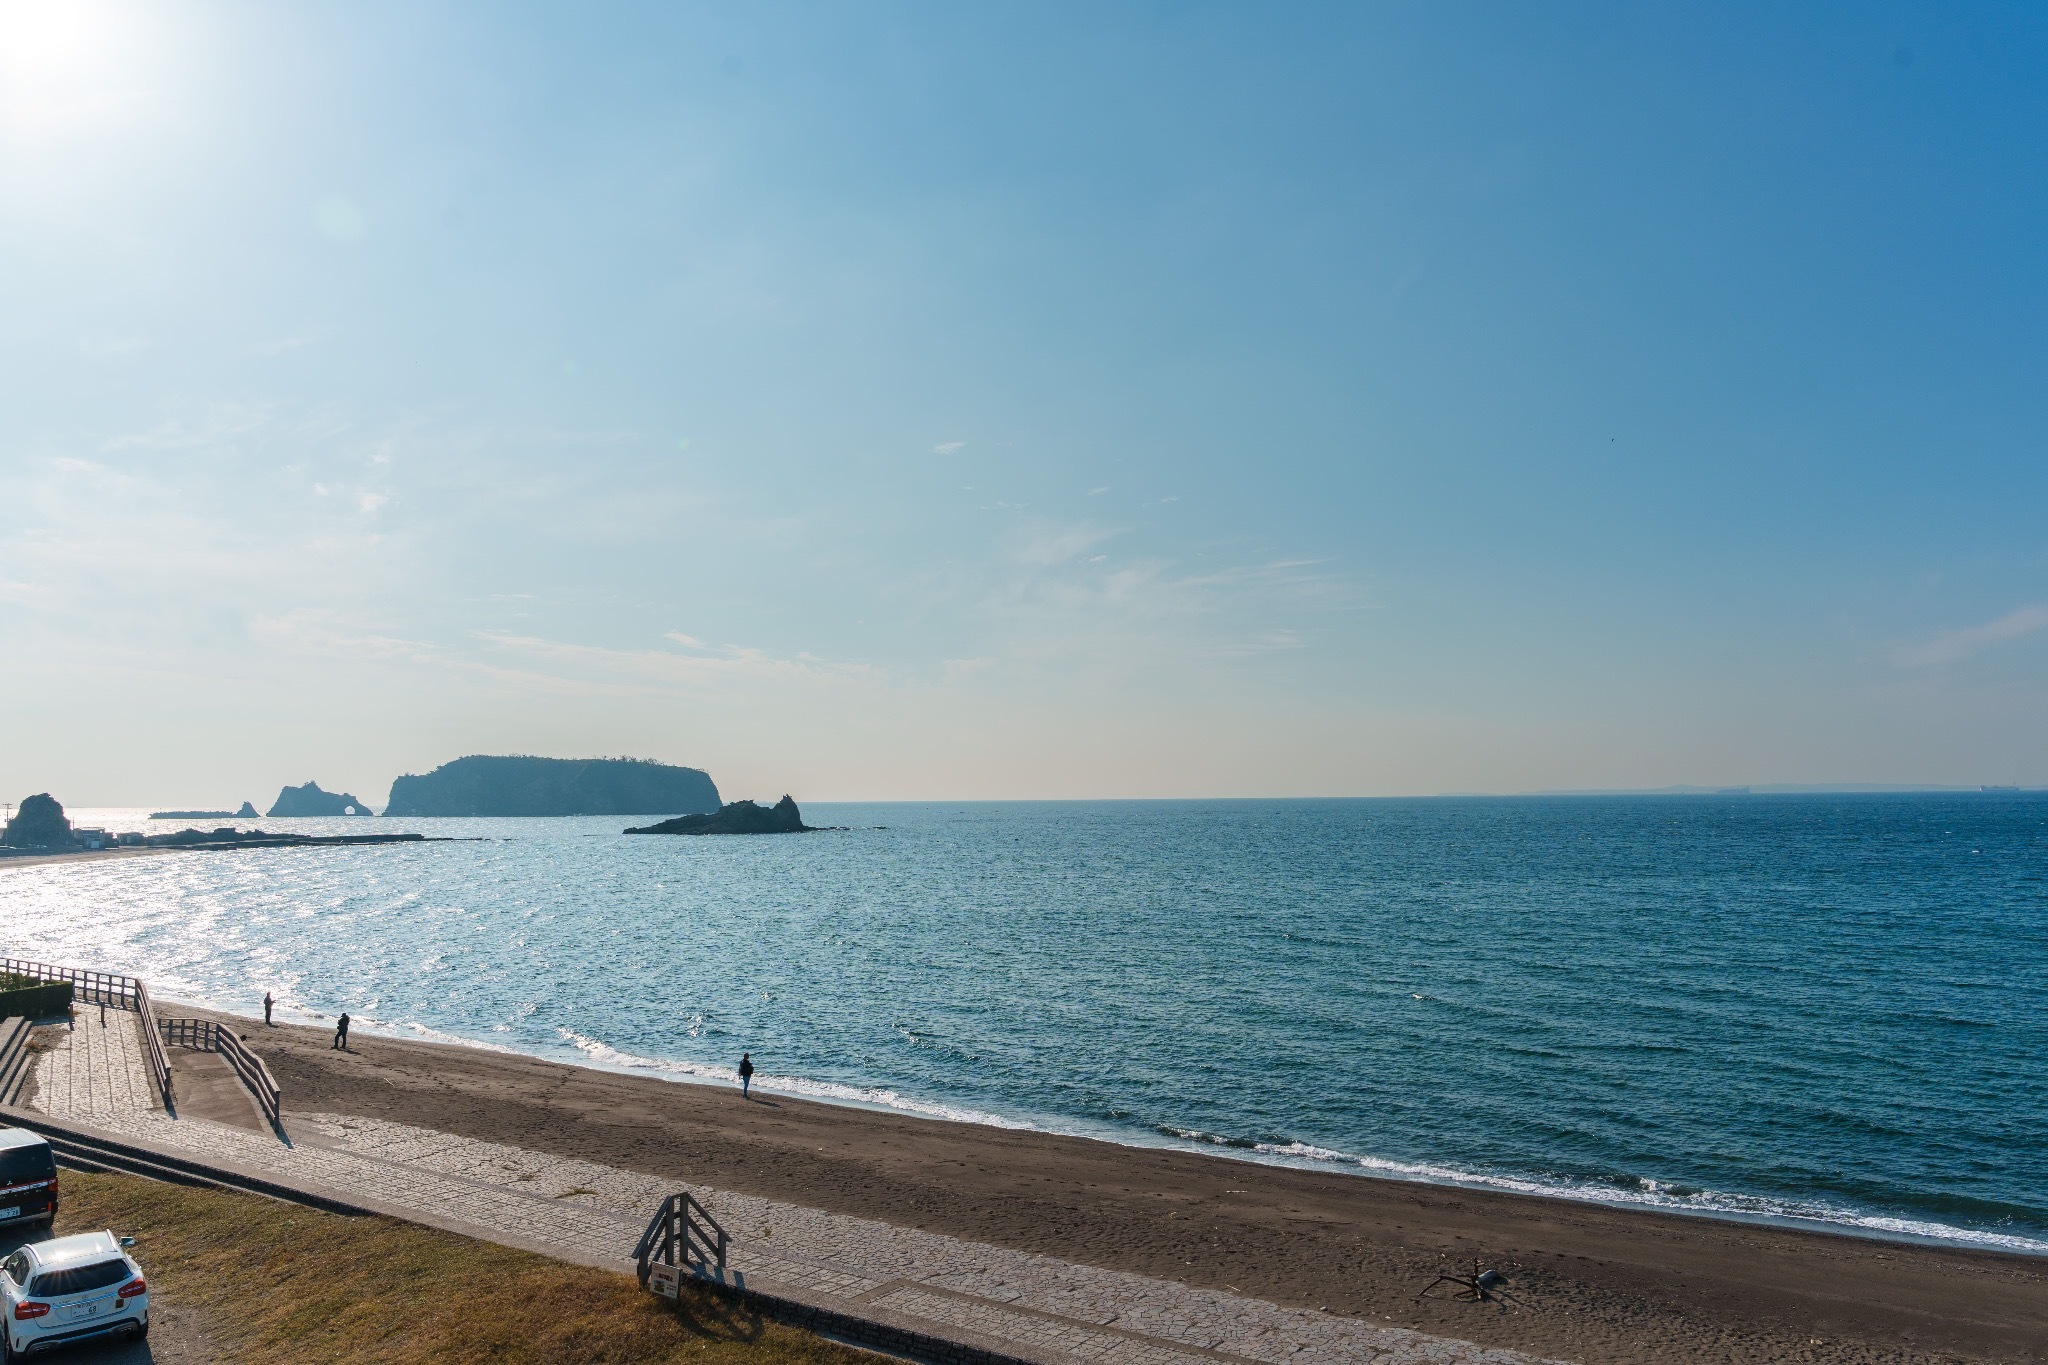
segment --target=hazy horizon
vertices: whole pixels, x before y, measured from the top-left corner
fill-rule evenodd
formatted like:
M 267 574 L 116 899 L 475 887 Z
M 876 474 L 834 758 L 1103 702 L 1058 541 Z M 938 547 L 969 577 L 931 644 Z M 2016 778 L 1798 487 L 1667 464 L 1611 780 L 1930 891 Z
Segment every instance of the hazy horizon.
M 1595 788 L 1506 791 L 1450 791 L 1376 794 L 1288 794 L 1257 796 L 1221 792 L 1193 793 L 1175 796 L 931 797 L 851 798 L 824 796 L 803 797 L 801 805 L 954 805 L 1119 802 L 1248 802 L 1500 799 L 1592 797 L 1870 795 L 1944 795 L 2010 792 L 2035 794 L 2048 789 L 2020 784 L 1814 783 L 1754 783 L 1721 787 L 1692 784 L 1674 784 L 1653 788 Z M 262 814 L 281 794 L 274 792 L 265 797 L 247 796 L 208 802 L 183 801 L 70 803 L 57 796 L 69 815 L 97 811 L 183 810 L 232 812 L 247 800 Z M 332 794 L 351 794 L 381 817 L 388 802 L 388 782 L 383 788 L 356 790 L 321 786 Z M 720 788 L 722 801 L 750 799 L 767 805 L 787 793 L 737 792 Z M 20 796 L 5 797 L 6 806 L 19 805 Z M 407 817 L 413 819 L 505 817 Z
M 866 6 L 100 3 L 0 3 L 0 799 L 48 790 L 71 808 L 259 804 L 310 778 L 381 806 L 393 777 L 473 753 L 638 754 L 707 769 L 726 795 L 831 800 L 1350 796 L 1831 784 L 2048 786 L 2048 324 L 2048 14 L 2009 7 L 1717 6 L 1697 14 L 1626 7 Z

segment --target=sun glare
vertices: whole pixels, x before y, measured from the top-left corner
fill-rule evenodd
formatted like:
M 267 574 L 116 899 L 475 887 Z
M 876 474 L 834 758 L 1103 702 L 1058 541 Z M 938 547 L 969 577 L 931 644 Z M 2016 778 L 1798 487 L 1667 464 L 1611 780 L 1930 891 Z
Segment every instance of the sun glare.
M 137 51 L 134 17 L 109 4 L 80 0 L 0 0 L 0 118 L 15 127 L 51 127 L 113 120 L 138 103 L 143 95 L 133 61 Z

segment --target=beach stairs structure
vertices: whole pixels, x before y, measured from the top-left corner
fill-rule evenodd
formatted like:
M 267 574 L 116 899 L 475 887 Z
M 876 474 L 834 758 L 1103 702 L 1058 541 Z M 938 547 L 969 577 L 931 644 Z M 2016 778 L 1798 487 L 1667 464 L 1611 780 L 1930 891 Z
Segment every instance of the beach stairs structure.
M 134 1013 L 139 1017 L 143 1064 L 150 1083 L 167 1113 L 175 1115 L 174 1083 L 169 1060 L 160 1037 L 153 1005 L 144 982 L 137 977 L 12 958 L 0 958 L 0 974 L 52 982 L 70 982 L 73 988 L 73 1015 L 82 1006 L 99 1006 L 103 1017 L 107 1009 Z
M 167 1116 L 177 1118 L 181 1099 L 195 1117 L 216 1118 L 236 1125 L 265 1125 L 281 1141 L 289 1141 L 282 1123 L 280 1088 L 268 1067 L 232 1028 L 211 1019 L 159 1017 L 145 983 L 137 977 L 12 958 L 0 958 L 0 974 L 71 984 L 73 993 L 71 1043 L 72 1093 L 78 1090 L 79 1067 L 94 1074 L 84 1078 L 84 1089 L 95 1095 L 127 1094 L 129 1105 L 160 1106 Z M 0 1106 L 19 1103 L 39 1055 L 26 1046 L 36 1020 L 0 1020 Z M 104 1027 L 109 1009 L 129 1013 L 135 1028 L 80 1034 L 79 1019 L 91 1020 L 95 1008 Z M 203 1065 L 197 1058 L 173 1065 L 173 1052 L 205 1054 Z M 63 1118 L 70 1109 L 59 1101 L 51 1116 Z M 131 1085 L 109 1084 L 126 1071 Z M 189 1093 L 179 1094 L 180 1070 Z M 53 1106 L 38 1099 L 36 1107 L 48 1111 Z
M 191 1018 L 163 1017 L 156 1022 L 163 1042 L 169 1047 L 218 1056 L 256 1105 L 264 1120 L 281 1139 L 285 1136 L 280 1111 L 281 1096 L 279 1087 L 268 1067 L 232 1028 L 212 1020 Z
M 681 1277 L 686 1274 L 724 1283 L 729 1239 L 726 1230 L 694 1196 L 685 1191 L 665 1197 L 632 1252 L 641 1286 L 658 1295 L 675 1299 Z
M 0 1019 L 0 1105 L 13 1105 L 24 1087 L 33 1057 L 27 1046 L 35 1021 L 17 1016 Z

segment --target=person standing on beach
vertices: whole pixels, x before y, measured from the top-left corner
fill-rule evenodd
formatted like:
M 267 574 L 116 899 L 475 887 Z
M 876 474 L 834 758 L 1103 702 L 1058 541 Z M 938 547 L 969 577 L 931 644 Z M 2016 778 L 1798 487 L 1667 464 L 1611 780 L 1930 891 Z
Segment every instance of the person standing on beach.
M 351 1020 L 349 1015 L 345 1012 L 340 1015 L 332 1049 L 347 1050 L 347 1036 Z
M 744 1053 L 738 1068 L 738 1074 L 742 1088 L 743 1099 L 750 1097 L 750 1082 L 755 1069 L 750 1057 L 750 1053 Z
M 273 1026 L 272 1014 L 274 1002 L 272 994 L 267 991 L 264 1001 L 265 1020 L 266 1026 Z

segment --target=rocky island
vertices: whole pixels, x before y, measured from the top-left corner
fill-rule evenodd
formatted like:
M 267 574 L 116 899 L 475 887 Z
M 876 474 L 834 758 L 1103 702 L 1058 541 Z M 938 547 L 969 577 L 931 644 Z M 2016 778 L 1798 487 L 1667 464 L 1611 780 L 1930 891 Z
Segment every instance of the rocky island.
M 372 813 L 366 805 L 348 793 L 329 793 L 322 790 L 316 782 L 310 781 L 301 787 L 284 787 L 268 813 L 268 818 L 303 818 L 341 816 L 367 816 Z
M 46 792 L 24 798 L 0 834 L 0 845 L 17 849 L 70 850 L 75 844 L 73 829 L 60 803 Z
M 152 812 L 148 819 L 155 820 L 247 819 L 259 817 L 259 813 L 250 802 L 245 801 L 237 812 L 222 811 L 178 810 Z
M 384 815 L 498 817 L 604 815 L 666 815 L 716 812 L 721 802 L 714 782 L 702 770 L 637 759 L 568 759 L 476 755 L 453 760 L 424 775 L 405 775 L 394 780 Z
M 765 808 L 750 800 L 740 800 L 723 806 L 714 813 L 692 814 L 645 827 L 625 829 L 626 834 L 712 835 L 717 834 L 768 834 L 816 832 L 816 828 L 804 825 L 798 806 L 786 793 L 773 808 Z

